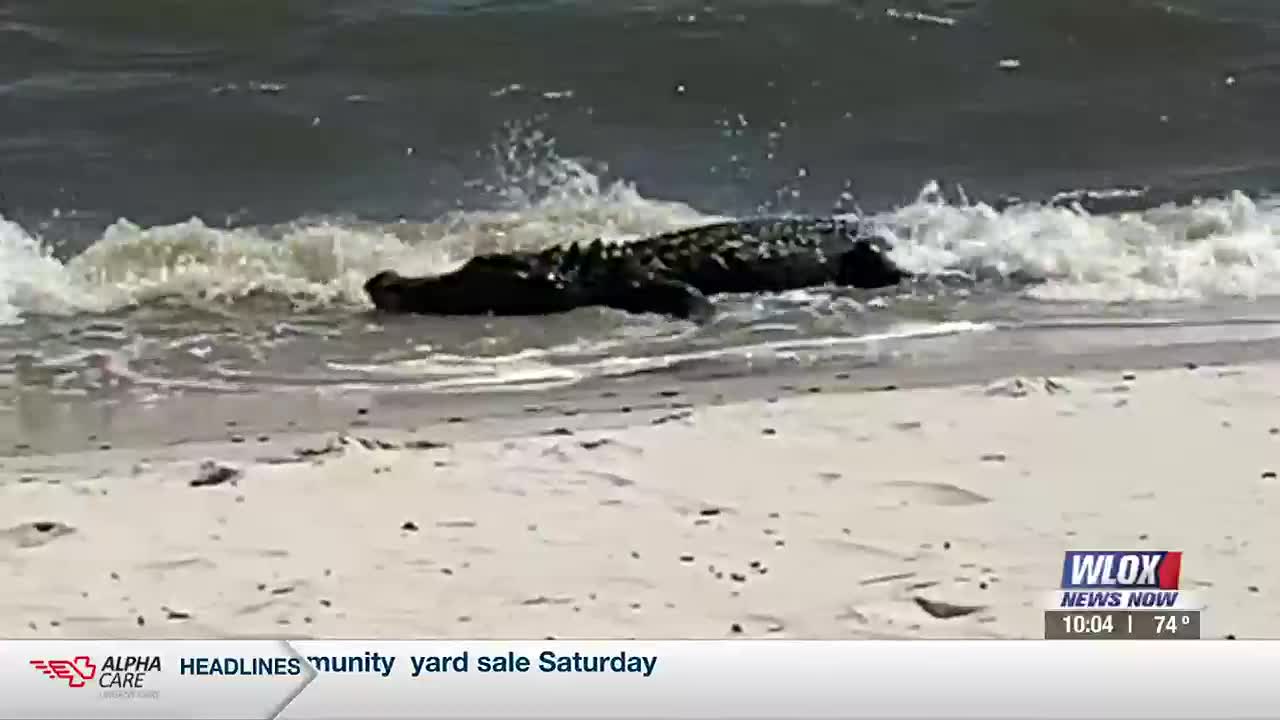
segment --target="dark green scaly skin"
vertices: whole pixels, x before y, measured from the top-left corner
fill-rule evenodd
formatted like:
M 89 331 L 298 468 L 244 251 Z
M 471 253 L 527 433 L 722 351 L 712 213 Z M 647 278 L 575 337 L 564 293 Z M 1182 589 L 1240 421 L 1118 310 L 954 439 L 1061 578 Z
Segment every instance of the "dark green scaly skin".
M 628 243 L 573 243 L 536 252 L 500 253 L 478 256 L 457 270 L 436 278 L 404 278 L 389 272 L 373 277 L 365 286 L 376 306 L 383 310 L 435 314 L 542 314 L 591 305 L 607 306 L 631 312 L 656 312 L 682 317 L 706 317 L 711 307 L 705 296 L 722 293 L 771 292 L 830 284 L 872 288 L 894 285 L 906 276 L 884 255 L 886 248 L 883 240 L 860 236 L 857 223 L 823 218 L 764 218 L 711 224 L 670 232 Z

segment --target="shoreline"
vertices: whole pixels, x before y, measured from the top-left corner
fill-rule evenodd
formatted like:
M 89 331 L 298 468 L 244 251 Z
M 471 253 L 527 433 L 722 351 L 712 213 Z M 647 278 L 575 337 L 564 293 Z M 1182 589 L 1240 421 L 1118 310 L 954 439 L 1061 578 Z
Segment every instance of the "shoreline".
M 0 473 L 4 473 L 6 460 L 45 455 L 121 449 L 151 450 L 194 443 L 229 442 L 243 446 L 269 445 L 280 437 L 383 428 L 414 428 L 444 425 L 447 437 L 496 437 L 525 428 L 555 427 L 557 420 L 582 415 L 602 424 L 641 424 L 670 410 L 817 393 L 841 394 L 934 388 L 984 383 L 1001 378 L 1258 363 L 1280 360 L 1280 338 L 1275 339 L 1140 346 L 1048 354 L 1036 346 L 1013 347 L 984 363 L 952 362 L 930 358 L 920 364 L 892 362 L 878 365 L 771 368 L 757 373 L 682 370 L 588 379 L 565 387 L 546 389 L 506 389 L 475 392 L 430 392 L 389 388 L 360 391 L 314 388 L 291 391 L 227 393 L 200 392 L 174 395 L 147 404 L 120 397 L 105 401 L 82 396 L 56 396 L 41 390 L 10 390 L 11 405 L 0 409 Z
M 1065 549 L 1172 549 L 1184 551 L 1183 587 L 1207 599 L 1203 637 L 1280 637 L 1280 612 L 1272 603 L 1280 578 L 1266 551 L 1280 543 L 1272 509 L 1280 500 L 1280 419 L 1275 414 L 1280 364 L 1208 366 L 1191 369 L 1093 371 L 1044 379 L 1038 372 L 989 383 L 903 387 L 891 392 L 777 392 L 778 378 L 770 375 L 767 396 L 702 404 L 686 395 L 656 398 L 631 412 L 551 409 L 461 422 L 277 435 L 265 443 L 217 441 L 3 459 L 0 512 L 0 582 L 15 590 L 0 602 L 0 632 L 10 637 L 309 637 L 609 638 L 734 637 L 871 638 L 1039 637 L 1043 596 L 1058 584 Z

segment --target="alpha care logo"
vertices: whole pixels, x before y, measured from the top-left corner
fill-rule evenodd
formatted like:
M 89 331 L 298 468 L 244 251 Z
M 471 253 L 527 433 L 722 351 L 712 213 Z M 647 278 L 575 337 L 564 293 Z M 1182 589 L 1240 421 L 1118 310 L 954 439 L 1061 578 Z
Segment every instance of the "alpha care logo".
M 69 686 L 73 688 L 80 688 L 85 686 L 87 681 L 94 679 L 97 671 L 97 666 L 93 664 L 88 656 L 78 656 L 70 661 L 63 659 L 33 659 L 29 663 L 50 678 L 57 680 L 66 680 Z
M 114 696 L 122 694 L 136 697 L 136 691 L 143 690 L 148 673 L 161 671 L 160 656 L 108 656 L 98 665 L 88 656 L 77 656 L 72 659 L 33 659 L 29 661 L 31 665 L 51 679 L 61 682 L 65 680 L 70 688 L 82 688 L 96 680 L 95 685 Z

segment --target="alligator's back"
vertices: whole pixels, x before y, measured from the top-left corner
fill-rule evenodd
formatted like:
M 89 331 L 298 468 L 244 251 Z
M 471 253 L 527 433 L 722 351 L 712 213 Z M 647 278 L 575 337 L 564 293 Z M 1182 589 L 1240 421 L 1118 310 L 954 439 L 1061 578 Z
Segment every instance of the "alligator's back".
M 725 222 L 674 231 L 632 243 L 625 247 L 636 261 L 696 287 L 705 293 L 776 291 L 820 285 L 838 280 L 843 256 L 856 246 L 859 229 L 856 223 L 833 219 L 796 217 L 792 218 L 760 218 Z

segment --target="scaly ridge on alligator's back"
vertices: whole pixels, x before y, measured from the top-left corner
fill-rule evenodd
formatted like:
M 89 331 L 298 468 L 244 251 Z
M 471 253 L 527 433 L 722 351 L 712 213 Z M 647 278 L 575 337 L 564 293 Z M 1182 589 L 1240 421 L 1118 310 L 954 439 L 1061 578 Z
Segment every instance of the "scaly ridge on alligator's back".
M 538 253 L 537 264 L 573 277 L 590 267 L 616 271 L 621 267 L 638 268 L 689 284 L 708 295 L 730 292 L 773 292 L 839 281 L 841 257 L 866 239 L 860 237 L 858 224 L 840 220 L 807 218 L 763 218 L 725 222 L 677 230 L 628 243 L 610 244 L 598 240 L 586 245 L 559 246 Z

